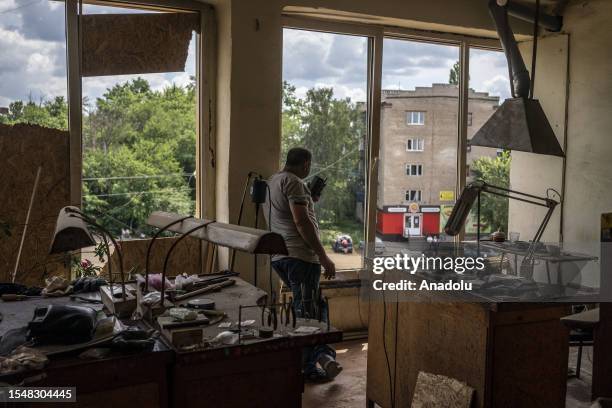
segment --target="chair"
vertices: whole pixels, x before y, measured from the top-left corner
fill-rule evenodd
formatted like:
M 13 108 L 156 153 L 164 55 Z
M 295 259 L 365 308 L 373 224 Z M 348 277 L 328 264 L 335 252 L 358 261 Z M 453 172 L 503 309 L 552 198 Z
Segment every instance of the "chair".
M 570 315 L 562 318 L 561 321 L 570 330 L 569 341 L 569 347 L 578 347 L 578 351 L 575 377 L 580 379 L 581 362 L 583 346 L 593 346 L 593 331 L 599 322 L 599 309 L 597 308 Z

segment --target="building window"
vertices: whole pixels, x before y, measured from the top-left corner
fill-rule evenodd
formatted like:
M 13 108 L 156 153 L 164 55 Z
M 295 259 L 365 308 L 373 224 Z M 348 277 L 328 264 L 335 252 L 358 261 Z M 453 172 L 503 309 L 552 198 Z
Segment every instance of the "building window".
M 422 174 L 422 164 L 406 164 L 406 175 L 409 176 L 421 176 Z
M 408 201 L 417 202 L 421 201 L 421 190 L 406 190 L 405 195 L 405 200 Z
M 424 125 L 425 113 L 426 112 L 420 111 L 411 111 L 407 112 L 407 124 L 410 125 Z
M 424 151 L 424 139 L 417 138 L 415 139 L 408 139 L 406 145 L 406 150 L 409 151 Z
M 473 115 L 472 112 L 470 112 L 468 113 L 467 122 L 467 126 L 472 126 L 473 119 Z

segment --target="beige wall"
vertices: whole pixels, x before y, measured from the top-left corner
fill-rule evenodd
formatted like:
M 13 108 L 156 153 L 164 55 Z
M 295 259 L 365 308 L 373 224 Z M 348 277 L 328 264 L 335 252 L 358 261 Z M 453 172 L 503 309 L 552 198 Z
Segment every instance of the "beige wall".
M 558 241 L 560 231 L 567 248 L 599 255 L 600 213 L 612 211 L 612 28 L 609 19 L 612 14 L 612 2 L 605 0 L 571 1 L 564 14 L 563 34 L 551 36 L 539 42 L 538 65 L 536 76 L 536 97 L 541 100 L 544 109 L 551 122 L 558 138 L 562 142 L 567 126 L 566 160 L 564 172 L 562 160 L 555 158 L 513 153 L 511 180 L 513 188 L 523 188 L 542 194 L 545 186 L 561 187 L 563 175 L 565 171 L 565 196 L 562 209 L 558 209 L 545 236 L 546 240 Z M 541 220 L 542 212 L 523 212 L 529 216 L 520 215 L 521 205 L 511 204 L 511 229 L 533 232 L 536 221 Z M 590 265 L 591 274 L 582 281 L 587 284 L 597 284 L 598 265 Z M 523 52 L 530 53 L 530 44 L 524 44 Z
M 569 73 L 570 85 L 568 107 L 568 133 L 565 204 L 563 232 L 565 240 L 581 240 L 588 241 L 599 240 L 600 213 L 612 211 L 612 26 L 609 21 L 612 14 L 612 2 L 605 0 L 572 2 L 567 11 L 565 19 L 565 31 L 569 32 L 570 44 L 570 56 Z
M 563 149 L 565 130 L 568 52 L 568 36 L 564 34 L 555 34 L 539 39 L 534 95 L 540 102 L 560 144 Z M 562 191 L 563 158 L 515 151 L 511 155 L 510 185 L 514 190 L 545 197 L 547 188 L 553 188 L 558 191 Z M 509 200 L 509 231 L 520 232 L 520 239 L 526 241 L 532 239 L 546 213 L 546 208 L 536 206 L 514 200 Z M 560 240 L 561 210 L 560 205 L 555 210 L 541 241 L 550 242 L 556 242 Z M 532 41 L 520 43 L 520 48 L 527 66 L 531 68 Z

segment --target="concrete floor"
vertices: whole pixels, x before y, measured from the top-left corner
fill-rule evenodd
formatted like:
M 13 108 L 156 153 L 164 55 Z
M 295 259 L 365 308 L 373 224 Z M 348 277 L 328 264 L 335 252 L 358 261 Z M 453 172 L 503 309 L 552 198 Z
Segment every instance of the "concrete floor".
M 344 342 L 334 345 L 337 353 L 337 360 L 343 365 L 343 371 L 334 381 L 321 384 L 306 384 L 302 400 L 304 408 L 351 408 L 356 407 L 361 408 L 365 408 L 366 380 L 367 348 L 367 340 L 363 339 Z
M 348 341 L 335 345 L 337 352 L 337 359 L 343 366 L 343 371 L 334 381 L 321 384 L 306 384 L 303 396 L 303 408 L 365 408 L 367 349 L 367 339 Z M 581 379 L 572 378 L 568 380 L 566 404 L 566 408 L 587 408 L 591 407 L 590 395 L 591 385 L 592 355 L 592 347 L 585 347 L 583 352 L 581 374 Z M 576 368 L 576 348 L 571 348 L 569 356 L 569 368 Z

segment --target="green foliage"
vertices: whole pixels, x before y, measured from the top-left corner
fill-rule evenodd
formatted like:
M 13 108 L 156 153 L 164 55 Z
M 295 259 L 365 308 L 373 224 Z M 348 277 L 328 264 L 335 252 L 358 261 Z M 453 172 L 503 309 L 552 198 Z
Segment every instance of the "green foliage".
M 34 124 L 50 128 L 67 130 L 68 126 L 68 110 L 66 101 L 63 97 L 59 96 L 50 101 L 42 101 L 38 104 L 31 100 L 26 103 L 22 101 L 15 101 L 10 104 L 8 114 L 0 115 L 0 123 L 8 124 L 10 125 L 20 123 Z
M 450 71 L 449 76 L 449 84 L 459 85 L 460 75 L 460 66 L 458 60 L 453 66 Z
M 509 177 L 511 160 L 510 151 L 504 151 L 495 158 L 483 157 L 474 160 L 471 166 L 471 170 L 476 179 L 484 181 L 489 184 L 505 188 L 509 188 Z M 481 219 L 483 223 L 491 227 L 491 230 L 499 229 L 508 233 L 508 198 L 490 194 L 483 194 L 481 197 Z
M 152 232 L 144 223 L 152 211 L 158 210 L 188 214 L 193 213 L 195 206 L 195 188 L 194 184 L 196 136 L 195 131 L 195 87 L 191 85 L 186 87 L 171 86 L 161 91 L 153 91 L 146 80 L 139 78 L 132 81 L 116 85 L 96 100 L 95 108 L 89 114 L 84 122 L 84 154 L 83 173 L 85 181 L 83 187 L 85 211 L 101 219 L 105 226 L 118 235 L 125 228 L 145 234 Z
M 184 87 L 170 86 L 161 91 L 153 91 L 145 79 L 139 78 L 113 86 L 93 104 L 84 98 L 83 135 L 83 209 L 117 236 L 125 229 L 146 235 L 151 231 L 144 223 L 152 211 L 159 210 L 190 214 L 195 210 L 195 84 Z M 67 129 L 67 104 L 63 97 L 57 97 L 53 100 L 39 103 L 16 101 L 9 106 L 9 113 L 0 117 L 0 124 L 30 123 L 58 129 Z
M 360 168 L 360 145 L 365 135 L 365 110 L 358 104 L 353 103 L 348 99 L 334 99 L 332 88 L 311 88 L 302 101 L 295 96 L 295 87 L 284 81 L 283 86 L 283 98 L 282 147 L 281 166 L 290 147 L 300 146 L 309 149 L 313 154 L 311 175 L 317 174 L 327 179 L 327 186 L 317 206 L 317 213 L 323 229 L 323 225 L 338 225 L 355 222 L 356 195 L 363 192 L 364 176 Z

